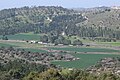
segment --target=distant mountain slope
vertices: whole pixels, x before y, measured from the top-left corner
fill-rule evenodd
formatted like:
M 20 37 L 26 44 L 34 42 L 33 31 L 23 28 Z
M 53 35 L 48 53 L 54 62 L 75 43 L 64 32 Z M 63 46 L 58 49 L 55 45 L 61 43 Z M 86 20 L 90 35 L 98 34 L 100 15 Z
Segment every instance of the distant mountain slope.
M 82 14 L 79 14 L 72 10 L 67 9 L 62 7 L 46 6 L 47 7 L 43 6 L 38 6 L 40 7 L 27 7 L 19 8 L 5 9 L 0 11 L 0 34 L 13 34 L 23 32 L 28 32 L 32 31 L 36 33 L 45 32 L 47 32 L 53 30 L 56 26 L 60 28 L 61 27 L 65 27 L 68 23 L 73 22 L 74 24 L 79 21 L 79 22 L 83 20 L 84 18 L 80 15 Z
M 120 9 L 117 7 L 99 7 L 84 9 L 67 9 L 62 7 L 48 6 L 40 6 L 38 7 L 25 7 L 19 8 L 5 9 L 0 11 L 0 35 L 4 35 L 20 33 L 32 32 L 37 33 L 49 33 L 60 34 L 64 33 L 64 35 L 70 36 L 74 35 L 82 37 L 92 37 L 92 38 L 96 37 L 111 38 L 120 39 Z
M 105 6 L 101 7 L 89 8 L 83 9 L 85 8 L 81 9 L 76 9 L 74 10 L 82 13 L 82 17 L 83 15 L 86 19 L 86 20 L 77 24 L 79 26 L 81 26 L 93 29 L 94 27 L 94 30 L 92 30 L 88 33 L 93 32 L 95 33 L 91 33 L 94 35 L 92 36 L 102 37 L 115 38 L 120 39 L 120 7 L 118 6 L 110 7 L 106 7 Z M 88 32 L 87 30 L 86 34 Z
M 103 7 L 99 7 L 87 8 L 72 8 L 73 10 L 81 12 L 93 12 L 100 11 L 104 11 L 106 9 L 111 9 L 111 7 L 101 6 Z
M 84 26 L 91 27 L 89 26 L 98 27 L 108 27 L 112 29 L 120 30 L 120 9 L 117 9 L 113 7 L 95 7 L 97 8 L 86 9 L 83 11 L 79 11 L 83 13 L 83 15 L 88 19 L 79 25 Z

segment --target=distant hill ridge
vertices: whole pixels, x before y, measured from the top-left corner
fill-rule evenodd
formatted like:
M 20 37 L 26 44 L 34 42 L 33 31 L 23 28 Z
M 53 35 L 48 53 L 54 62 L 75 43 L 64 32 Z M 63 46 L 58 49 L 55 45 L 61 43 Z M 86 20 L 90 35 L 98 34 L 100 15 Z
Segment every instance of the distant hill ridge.
M 106 7 L 105 6 L 101 7 L 89 8 L 82 10 L 81 9 L 76 11 L 79 11 L 85 15 L 83 16 L 85 16 L 89 19 L 83 23 L 82 22 L 82 27 L 83 25 L 88 26 L 92 26 L 99 27 L 97 26 L 105 27 L 109 27 L 115 29 L 120 30 L 119 27 L 120 29 L 120 22 L 119 24 L 120 20 L 120 6 Z
M 58 6 L 54 7 L 56 6 L 44 6 L 32 7 L 28 7 L 26 6 L 21 8 L 17 8 L 5 9 L 0 11 L 0 34 L 13 34 L 23 32 L 30 32 L 32 31 L 37 32 L 36 29 L 40 29 L 44 26 L 50 26 L 49 23 L 51 23 L 51 25 L 52 25 L 51 21 L 58 17 L 59 16 L 61 16 L 61 20 L 63 16 L 70 16 L 68 17 L 66 17 L 66 20 L 71 16 L 71 17 L 75 15 L 72 15 L 77 13 L 73 10 L 71 10 Z M 39 30 L 38 32 L 40 32 Z
M 111 9 L 120 9 L 120 6 L 112 6 Z
M 17 8 L 5 9 L 0 11 L 0 35 L 4 35 L 20 33 L 32 32 L 37 33 L 47 33 L 45 34 L 52 33 L 59 34 L 65 33 L 65 35 L 69 36 L 74 35 L 82 37 L 100 37 L 115 38 L 120 39 L 120 12 L 119 7 L 107 7 L 105 6 L 92 8 L 88 8 L 84 9 L 85 8 L 75 9 L 69 9 L 58 6 L 48 6 L 28 7 L 26 6 L 21 8 Z

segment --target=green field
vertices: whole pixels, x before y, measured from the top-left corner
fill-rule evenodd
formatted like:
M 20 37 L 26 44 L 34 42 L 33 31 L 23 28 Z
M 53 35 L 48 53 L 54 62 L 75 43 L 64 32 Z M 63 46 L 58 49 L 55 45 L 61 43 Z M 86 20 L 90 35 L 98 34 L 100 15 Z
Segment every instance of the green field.
M 9 46 L 15 47 L 19 47 L 16 45 L 7 44 L 3 43 L 0 43 L 0 47 L 11 47 Z
M 48 52 L 46 51 L 41 49 L 37 49 L 29 48 L 24 48 L 24 50 L 34 52 L 46 53 Z
M 4 47 L 2 46 L 6 47 L 10 47 L 11 46 L 16 48 L 23 49 L 27 51 L 36 52 L 41 52 L 46 53 L 47 51 L 41 49 L 40 50 L 41 46 L 37 44 L 30 44 L 22 42 L 5 42 L 7 43 L 4 42 L 2 43 L 0 43 L 0 47 Z
M 80 60 L 72 61 L 68 62 L 62 61 L 57 61 L 51 62 L 56 65 L 61 65 L 62 67 L 69 68 L 73 68 L 71 67 L 75 68 L 79 68 L 83 69 L 95 64 L 96 62 L 103 58 L 108 57 L 119 57 L 120 55 L 114 54 L 86 54 L 88 53 L 82 54 L 77 54 L 71 53 L 74 52 L 92 52 L 90 53 L 95 52 L 104 52 L 102 53 L 107 52 L 119 52 L 116 50 L 109 49 L 93 48 L 85 48 L 81 47 L 83 48 L 69 47 L 62 48 L 54 47 L 55 48 L 48 47 L 48 48 L 56 50 L 62 50 L 69 51 L 71 52 L 70 54 L 76 57 L 80 58 Z M 37 52 L 48 53 L 47 51 L 41 49 L 42 46 L 37 44 L 31 44 L 19 42 L 2 42 L 4 43 L 0 43 L 0 47 L 3 46 L 7 47 L 11 46 L 16 47 L 21 49 L 25 49 L 27 51 Z
M 120 55 L 118 54 L 114 54 L 116 52 L 119 53 L 120 51 L 111 49 L 96 48 L 86 48 L 82 47 L 82 48 L 71 47 L 67 47 L 61 48 L 56 47 L 54 48 L 49 48 L 55 50 L 60 50 L 69 51 L 72 53 L 70 54 L 76 57 L 81 59 L 80 60 L 72 61 L 67 61 L 69 62 L 63 61 L 53 61 L 52 63 L 56 65 L 59 65 L 65 68 L 79 68 L 83 69 L 93 65 L 99 61 L 101 59 L 108 57 L 120 57 Z M 76 54 L 71 52 L 90 52 L 92 53 L 90 54 L 86 54 L 88 53 L 82 54 Z M 98 54 L 93 54 L 92 52 L 98 52 Z M 111 52 L 115 52 L 113 54 L 108 54 L 109 53 Z M 101 53 L 101 54 L 99 53 L 100 51 Z M 104 54 L 102 54 L 103 52 Z M 108 53 L 106 54 L 104 53 Z
M 108 49 L 98 48 L 82 48 L 84 47 L 80 48 L 72 47 L 58 48 L 57 47 L 55 48 L 51 48 L 49 49 L 58 50 L 68 51 L 77 52 L 120 52 L 119 50 Z
M 103 58 L 108 57 L 119 57 L 120 55 L 116 54 L 114 54 L 116 51 L 116 53 L 120 53 L 120 50 L 116 50 L 104 48 L 86 47 L 61 47 L 63 48 L 55 47 L 44 47 L 47 48 L 54 50 L 57 50 L 70 51 L 70 54 L 78 58 L 80 58 L 80 60 L 72 61 L 68 62 L 62 61 L 56 61 L 50 62 L 56 65 L 59 65 L 66 68 L 79 68 L 83 69 L 95 64 L 98 61 Z M 0 43 L 0 47 L 4 46 L 5 47 L 13 46 L 14 47 L 26 50 L 27 51 L 35 52 L 48 53 L 47 51 L 40 49 L 45 46 L 38 44 L 31 44 L 24 42 L 13 42 L 5 41 L 1 41 Z M 8 39 L 13 40 L 40 40 L 40 37 L 42 34 L 25 33 L 20 33 L 22 34 L 11 35 L 7 35 Z M 96 43 L 98 44 L 109 45 L 120 46 L 120 42 L 113 42 L 109 43 L 108 42 L 104 43 Z M 88 53 L 82 54 L 74 54 L 74 52 L 89 52 L 92 54 L 86 54 Z M 94 52 L 98 52 L 99 53 L 97 54 L 93 54 Z M 75 38 L 71 38 L 72 42 L 74 39 Z M 104 54 L 100 54 L 99 52 L 103 53 Z M 111 52 L 112 52 L 113 52 L 112 55 Z M 87 42 L 89 41 L 84 41 Z M 106 52 L 107 54 L 105 54 Z M 109 52 L 110 54 L 108 54 Z
M 11 40 L 40 40 L 40 36 L 42 35 L 39 34 L 27 33 L 22 33 L 18 34 L 12 35 L 7 35 L 8 39 Z M 2 36 L 1 34 L 0 39 Z
M 56 65 L 60 65 L 61 67 L 68 68 L 79 68 L 84 69 L 95 64 L 95 62 L 96 64 L 98 60 L 99 61 L 101 59 L 108 57 L 120 57 L 120 55 L 106 54 L 72 54 L 76 57 L 81 59 L 80 60 L 72 61 L 67 61 L 69 62 L 63 61 L 53 61 L 52 63 Z
M 112 46 L 120 46 L 120 42 L 96 42 L 99 44 L 107 45 Z

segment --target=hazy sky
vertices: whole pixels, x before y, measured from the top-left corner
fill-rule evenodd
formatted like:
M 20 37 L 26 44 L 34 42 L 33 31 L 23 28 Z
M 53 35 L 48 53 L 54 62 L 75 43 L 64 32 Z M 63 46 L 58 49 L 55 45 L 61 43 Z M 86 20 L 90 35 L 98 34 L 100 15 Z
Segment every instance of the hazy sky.
M 68 8 L 75 8 L 88 7 L 86 8 L 91 7 L 106 6 L 119 6 L 120 4 L 120 0 L 0 0 L 0 9 L 11 8 L 16 7 L 31 6 L 36 6 L 34 5 L 39 6 L 58 6 L 56 5 L 61 6 Z

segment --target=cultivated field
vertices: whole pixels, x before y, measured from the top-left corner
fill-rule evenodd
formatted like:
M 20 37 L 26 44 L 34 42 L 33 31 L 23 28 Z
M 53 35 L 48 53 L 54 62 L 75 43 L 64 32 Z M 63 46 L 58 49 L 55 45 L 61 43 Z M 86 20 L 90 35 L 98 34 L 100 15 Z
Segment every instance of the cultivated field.
M 37 34 L 29 33 L 19 33 L 21 34 L 9 35 L 5 35 L 7 36 L 9 40 L 40 40 L 40 38 L 41 34 Z M 0 39 L 2 36 L 1 34 Z
M 98 42 L 98 44 L 108 45 L 109 46 L 120 46 L 120 41 L 116 42 Z
M 42 34 L 25 33 L 20 33 L 22 34 L 11 35 L 7 35 L 8 39 L 9 39 L 8 41 L 2 40 L 0 40 L 0 47 L 5 46 L 3 47 L 7 47 L 14 46 L 12 47 L 23 49 L 27 51 L 37 52 L 48 53 L 57 53 L 55 52 L 48 52 L 47 50 L 52 50 L 55 51 L 53 50 L 62 51 L 67 51 L 67 54 L 69 53 L 78 58 L 80 58 L 80 60 L 70 61 L 56 61 L 50 62 L 57 65 L 59 65 L 66 68 L 66 67 L 69 68 L 81 68 L 83 69 L 95 64 L 98 61 L 103 58 L 108 57 L 118 57 L 120 56 L 120 52 L 119 48 L 116 50 L 110 47 L 112 46 L 116 48 L 116 47 L 120 47 L 120 42 L 94 42 L 97 44 L 93 44 L 97 46 L 83 47 L 80 46 L 76 47 L 60 46 L 62 47 L 56 46 L 51 46 L 39 44 L 31 44 L 24 41 L 25 40 L 32 40 L 39 41 Z M 84 43 L 90 43 L 90 41 L 81 39 L 83 42 Z M 72 42 L 75 39 L 75 35 L 74 37 L 71 37 Z M 77 36 L 76 38 L 79 39 Z M 104 47 L 107 46 L 109 47 Z M 62 53 L 65 54 L 66 54 L 66 53 Z M 0 37 L 2 37 L 1 35 Z M 48 49 L 46 50 L 44 49 Z M 62 54 L 61 52 L 60 54 Z
M 49 49 L 58 50 L 68 51 L 75 52 L 120 52 L 119 50 L 108 49 L 98 48 L 89 48 L 83 47 L 79 48 L 75 47 L 67 47 L 61 48 L 53 47 L 55 48 L 51 48 Z
M 98 60 L 99 61 L 101 59 L 109 57 L 119 57 L 120 55 L 116 54 L 72 54 L 76 57 L 81 59 L 80 60 L 72 61 L 64 62 L 66 61 L 57 61 L 51 62 L 56 65 L 60 65 L 61 67 L 70 68 L 79 68 L 84 69 L 95 64 L 95 62 L 96 64 Z

